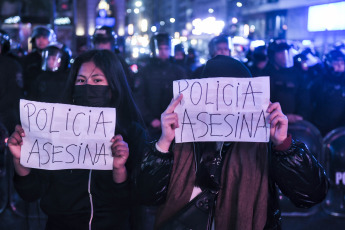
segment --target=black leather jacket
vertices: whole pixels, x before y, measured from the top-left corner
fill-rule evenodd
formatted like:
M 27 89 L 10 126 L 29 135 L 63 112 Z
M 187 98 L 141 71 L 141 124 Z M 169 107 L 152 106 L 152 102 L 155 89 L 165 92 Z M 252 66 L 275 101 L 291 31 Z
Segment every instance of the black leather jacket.
M 278 151 L 270 146 L 269 147 L 269 191 L 267 221 L 264 229 L 281 229 L 281 212 L 279 206 L 279 201 L 277 189 L 279 188 L 285 196 L 289 198 L 295 206 L 302 208 L 309 208 L 316 204 L 320 203 L 325 197 L 328 191 L 329 183 L 324 170 L 318 162 L 312 155 L 304 144 L 300 142 L 292 140 L 291 146 L 285 151 Z M 150 151 L 147 152 L 145 157 L 141 165 L 141 172 L 137 180 L 137 184 L 140 188 L 140 196 L 143 203 L 147 205 L 159 205 L 164 202 L 167 193 L 173 161 L 172 151 L 166 154 L 160 153 L 153 144 Z

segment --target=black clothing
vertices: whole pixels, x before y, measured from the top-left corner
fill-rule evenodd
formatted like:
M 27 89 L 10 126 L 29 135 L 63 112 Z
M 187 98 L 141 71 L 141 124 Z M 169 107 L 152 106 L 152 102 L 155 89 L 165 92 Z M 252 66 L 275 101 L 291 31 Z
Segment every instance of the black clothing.
M 205 64 L 202 65 L 196 68 L 194 72 L 192 74 L 191 78 L 194 79 L 200 79 L 202 75 L 204 67 L 205 67 Z
M 311 96 L 313 99 L 312 122 L 320 131 L 323 136 L 325 136 L 329 132 L 334 129 L 345 125 L 345 72 L 343 75 L 337 77 L 327 74 L 313 82 L 311 86 Z
M 112 170 L 84 170 L 80 169 L 70 170 L 42 170 L 32 169 L 29 175 L 23 177 L 16 175 L 14 177 L 14 184 L 17 191 L 22 198 L 27 201 L 33 201 L 41 198 L 41 208 L 48 216 L 48 220 L 46 229 L 50 230 L 61 229 L 89 229 L 89 222 L 92 217 L 91 229 L 118 229 L 120 230 L 129 229 L 129 223 L 131 204 L 131 179 L 117 185 L 113 180 Z M 137 124 L 132 124 L 130 128 L 130 136 L 123 135 L 124 141 L 126 141 L 130 147 L 130 151 L 128 160 L 126 164 L 128 175 L 132 175 L 134 169 L 134 165 L 138 163 L 141 158 L 140 154 L 144 148 L 146 138 L 145 133 L 141 126 Z
M 64 89 L 65 89 L 69 74 L 69 72 L 53 72 L 45 71 L 40 74 L 35 81 L 31 86 L 30 94 L 26 97 L 30 100 L 39 101 L 43 102 L 56 103 L 60 102 Z
M 177 65 L 168 61 L 162 61 L 158 59 L 151 59 L 150 63 L 142 69 L 142 73 L 139 73 L 140 77 L 140 84 L 138 89 L 135 95 L 136 102 L 140 110 L 144 120 L 149 130 L 150 135 L 154 140 L 160 136 L 160 129 L 156 129 L 151 126 L 151 122 L 155 119 L 160 120 L 161 115 L 165 110 L 173 97 L 173 81 L 187 78 L 185 71 Z
M 37 78 L 42 72 L 41 65 L 42 67 L 42 58 L 40 53 L 37 49 L 35 51 L 23 57 L 22 64 L 23 70 L 24 88 L 24 92 L 25 96 L 30 96 L 33 85 Z
M 310 104 L 306 99 L 307 92 L 301 87 L 300 79 L 298 79 L 298 75 L 295 69 L 291 68 L 277 69 L 270 63 L 268 63 L 263 72 L 263 76 L 270 76 L 270 91 L 271 95 L 270 100 L 273 102 L 280 102 L 281 107 L 285 114 L 297 114 L 303 116 L 304 107 Z
M 327 178 L 323 169 L 309 151 L 303 143 L 293 141 L 291 147 L 285 151 L 274 151 L 269 153 L 269 187 L 267 217 L 265 229 L 281 229 L 281 213 L 279 207 L 279 198 L 277 192 L 277 186 L 297 207 L 308 208 L 322 201 L 325 197 L 327 193 L 329 184 Z M 167 194 L 173 162 L 172 150 L 168 153 L 164 154 L 159 152 L 153 145 L 152 150 L 146 153 L 144 160 L 141 167 L 142 170 L 137 182 L 140 188 L 140 194 L 145 204 L 151 204 L 159 205 L 163 203 Z M 194 155 L 198 155 L 195 152 L 196 146 L 200 143 L 194 144 Z
M 13 133 L 15 125 L 19 123 L 19 100 L 22 95 L 22 70 L 20 65 L 14 60 L 10 58 L 0 55 L 0 83 L 1 81 L 0 88 L 0 121 L 6 126 L 8 133 Z

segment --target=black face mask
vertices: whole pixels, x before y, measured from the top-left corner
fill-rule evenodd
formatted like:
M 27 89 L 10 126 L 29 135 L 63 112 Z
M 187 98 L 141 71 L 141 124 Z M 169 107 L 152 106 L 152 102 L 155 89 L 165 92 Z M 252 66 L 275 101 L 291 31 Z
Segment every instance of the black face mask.
M 95 107 L 107 107 L 111 106 L 111 92 L 109 86 L 99 85 L 91 85 L 88 84 L 84 85 L 78 85 L 74 86 L 73 102 L 76 105 Z

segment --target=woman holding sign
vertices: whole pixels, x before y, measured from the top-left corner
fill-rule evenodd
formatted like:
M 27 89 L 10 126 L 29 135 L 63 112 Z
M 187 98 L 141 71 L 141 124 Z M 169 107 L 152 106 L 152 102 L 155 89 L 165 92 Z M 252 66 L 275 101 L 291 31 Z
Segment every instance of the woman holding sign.
M 14 182 L 16 190 L 24 200 L 31 201 L 41 199 L 41 208 L 48 216 L 46 229 L 130 229 L 130 178 L 133 173 L 134 163 L 138 162 L 139 154 L 145 147 L 146 134 L 143 128 L 141 118 L 131 95 L 122 66 L 117 56 L 110 51 L 104 50 L 93 50 L 84 53 L 77 57 L 72 67 L 65 102 L 76 105 L 92 107 L 105 107 L 116 108 L 116 133 L 106 141 L 112 142 L 111 149 L 113 157 L 112 170 L 96 170 L 80 169 L 58 170 L 44 170 L 28 168 L 20 164 L 21 152 L 21 147 L 28 132 L 18 125 L 8 142 L 10 151 L 12 152 L 15 170 Z
M 280 229 L 280 214 L 278 202 L 277 187 L 298 207 L 308 208 L 322 201 L 326 195 L 328 187 L 328 182 L 323 169 L 310 153 L 304 144 L 293 140 L 287 133 L 288 127 L 288 121 L 281 109 L 279 103 L 271 103 L 267 109 L 270 126 L 270 143 L 246 142 L 204 142 L 174 143 L 175 129 L 179 127 L 180 118 L 174 111 L 183 99 L 184 95 L 181 94 L 173 100 L 162 115 L 162 135 L 153 148 L 151 153 L 148 152 L 142 165 L 142 171 L 138 180 L 142 190 L 143 197 L 147 197 L 147 203 L 157 200 L 156 204 L 161 204 L 156 220 L 156 228 L 161 230 L 166 229 L 209 229 L 213 226 L 215 230 L 232 229 L 245 230 Z M 250 73 L 243 64 L 229 57 L 217 56 L 207 62 L 204 71 L 204 77 L 251 77 Z M 148 178 L 152 178 L 152 184 Z

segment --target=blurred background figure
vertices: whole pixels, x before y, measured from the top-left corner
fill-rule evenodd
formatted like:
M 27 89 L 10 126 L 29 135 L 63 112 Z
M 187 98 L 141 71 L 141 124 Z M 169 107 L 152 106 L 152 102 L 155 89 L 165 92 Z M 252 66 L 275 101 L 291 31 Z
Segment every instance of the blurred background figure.
M 42 62 L 41 67 L 43 72 L 39 75 L 32 86 L 33 87 L 29 90 L 28 99 L 38 101 L 53 103 L 58 103 L 63 95 L 61 94 L 65 88 L 68 79 L 70 67 L 70 62 L 72 55 L 71 49 L 60 43 L 52 43 L 42 50 Z
M 307 101 L 306 97 L 308 94 L 303 88 L 296 71 L 293 67 L 293 59 L 294 53 L 291 46 L 285 40 L 279 39 L 273 39 L 269 44 L 267 49 L 269 61 L 267 65 L 263 71 L 263 76 L 270 76 L 271 101 L 279 101 L 281 105 L 282 109 L 286 114 L 290 122 L 295 122 L 303 119 L 303 117 L 308 117 L 308 107 L 310 107 L 310 103 Z
M 132 91 L 135 91 L 135 76 L 129 65 L 126 62 L 122 56 L 119 49 L 118 44 L 118 37 L 116 33 L 114 31 L 112 27 L 104 26 L 98 26 L 97 28 L 96 26 L 94 33 L 91 38 L 93 48 L 96 49 L 101 50 L 103 49 L 112 51 L 117 54 L 120 61 L 122 65 L 124 71 L 127 78 L 127 81 Z
M 56 41 L 56 36 L 54 31 L 46 26 L 38 26 L 33 29 L 30 42 L 32 47 L 32 51 L 28 55 L 23 57 L 22 64 L 23 68 L 24 88 L 24 96 L 27 96 L 28 92 L 32 86 L 33 83 L 41 72 L 42 58 L 42 50 L 46 48 L 49 44 Z
M 314 81 L 311 87 L 311 96 L 313 99 L 312 122 L 318 127 L 322 135 L 326 134 L 330 131 L 338 127 L 345 125 L 345 55 L 339 50 L 331 50 L 324 58 L 324 62 L 325 70 L 323 75 L 318 80 Z
M 231 56 L 231 51 L 230 47 L 231 45 L 229 39 L 230 39 L 229 36 L 225 35 L 220 35 L 211 39 L 209 43 L 208 42 L 209 57 L 212 58 L 218 55 Z M 192 77 L 193 78 L 200 78 L 201 76 L 205 65 L 201 65 L 193 72 Z
M 172 61 L 171 54 L 171 37 L 166 33 L 158 33 L 151 37 L 150 41 L 151 55 L 152 57 L 149 62 L 138 74 L 140 81 L 138 92 L 136 94 L 136 100 L 148 129 L 152 139 L 160 138 L 161 130 L 161 125 L 160 118 L 161 114 L 169 104 L 173 95 L 173 80 L 186 79 L 187 77 L 186 71 L 181 67 Z
M 251 61 L 247 63 L 247 65 L 253 76 L 253 77 L 258 76 L 263 76 L 263 71 L 266 66 L 268 62 L 267 49 L 268 48 L 264 45 L 265 46 L 259 46 L 255 48 L 251 56 Z
M 230 46 L 229 37 L 225 35 L 220 35 L 211 39 L 211 40 L 208 45 L 210 58 L 212 58 L 218 55 L 231 56 L 231 51 Z
M 191 74 L 191 72 L 190 72 L 186 63 L 186 55 L 184 47 L 182 44 L 176 44 L 174 48 L 174 62 L 178 65 L 184 69 L 187 74 L 188 78 Z
M 22 69 L 19 63 L 6 55 L 10 52 L 11 40 L 8 34 L 4 30 L 0 30 L 0 88 L 0 123 L 4 124 L 8 132 L 13 132 L 15 126 L 19 121 L 19 100 L 22 95 L 23 80 L 22 79 Z
M 94 49 L 103 49 L 110 50 L 116 53 L 119 53 L 119 50 L 117 44 L 117 36 L 113 29 L 113 28 L 106 26 L 99 26 L 97 27 L 96 27 L 93 35 L 91 38 L 91 39 L 93 46 Z
M 195 71 L 195 70 L 198 66 L 198 60 L 197 53 L 195 49 L 191 47 L 189 47 L 188 50 L 186 63 L 188 68 L 191 73 Z

